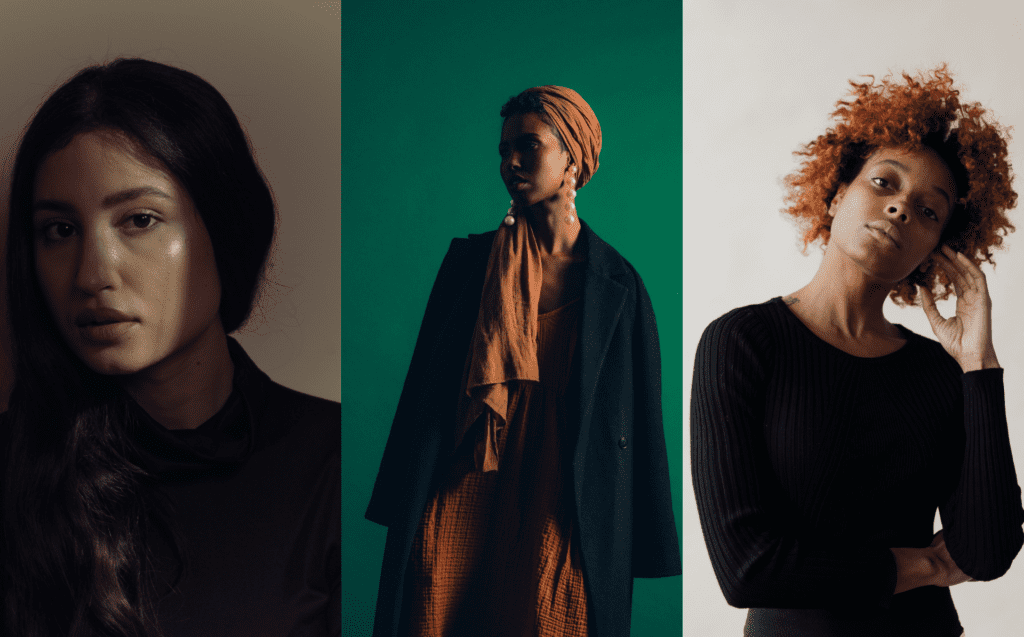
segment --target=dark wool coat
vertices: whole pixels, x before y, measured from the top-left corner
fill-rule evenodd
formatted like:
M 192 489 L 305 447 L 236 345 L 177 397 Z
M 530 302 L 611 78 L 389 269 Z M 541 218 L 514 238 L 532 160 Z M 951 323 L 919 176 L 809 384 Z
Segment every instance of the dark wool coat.
M 571 469 L 579 544 L 589 605 L 591 637 L 621 637 L 629 634 L 633 578 L 681 575 L 679 544 L 673 512 L 661 410 L 659 342 L 652 305 L 640 277 L 630 264 L 581 220 L 580 240 L 585 260 L 580 330 L 567 403 L 575 407 L 576 444 L 568 446 L 564 461 Z M 395 637 L 403 604 L 406 566 L 423 511 L 444 473 L 453 445 L 456 403 L 471 334 L 477 317 L 484 277 L 494 232 L 453 240 L 432 289 L 367 512 L 367 519 L 389 527 L 381 571 L 373 636 Z

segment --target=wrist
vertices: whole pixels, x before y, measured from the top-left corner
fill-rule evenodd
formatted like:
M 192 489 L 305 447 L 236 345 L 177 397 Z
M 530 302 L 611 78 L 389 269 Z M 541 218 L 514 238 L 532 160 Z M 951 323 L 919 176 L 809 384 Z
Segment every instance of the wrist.
M 980 356 L 968 356 L 959 362 L 964 373 L 985 369 L 994 369 L 1000 367 L 998 360 L 994 351 L 992 351 Z
M 933 584 L 940 571 L 938 558 L 933 547 L 926 547 L 922 548 L 891 548 L 895 558 L 897 570 L 897 580 L 894 595 L 916 588 Z

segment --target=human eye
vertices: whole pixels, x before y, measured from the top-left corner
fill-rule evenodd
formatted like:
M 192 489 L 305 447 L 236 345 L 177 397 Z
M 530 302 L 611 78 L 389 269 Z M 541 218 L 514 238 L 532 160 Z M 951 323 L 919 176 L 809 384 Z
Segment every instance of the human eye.
M 886 188 L 889 186 L 889 182 L 887 179 L 880 177 L 875 177 L 870 180 L 876 185 L 881 188 Z
M 39 230 L 40 234 L 45 241 L 49 243 L 59 242 L 72 236 L 76 231 L 75 227 L 71 224 L 65 221 L 52 221 L 42 225 Z
M 540 144 L 536 139 L 530 138 L 525 138 L 520 141 L 518 145 L 521 151 L 530 151 L 534 150 L 538 148 Z
M 158 221 L 157 217 L 153 214 L 148 212 L 132 213 L 124 220 L 123 224 L 129 232 L 136 232 L 151 229 Z
M 921 209 L 924 214 L 931 219 L 938 222 L 938 216 L 936 212 L 932 209 L 923 205 Z

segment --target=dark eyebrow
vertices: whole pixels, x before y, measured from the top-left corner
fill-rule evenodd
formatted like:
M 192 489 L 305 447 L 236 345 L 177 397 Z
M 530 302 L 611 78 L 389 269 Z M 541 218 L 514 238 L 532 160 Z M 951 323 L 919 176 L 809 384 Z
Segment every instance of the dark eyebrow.
M 154 196 L 172 200 L 170 195 L 157 188 L 149 186 L 144 186 L 121 191 L 104 197 L 101 203 L 102 207 L 109 208 L 124 202 L 147 196 Z M 74 212 L 73 206 L 61 201 L 56 200 L 40 199 L 33 204 L 33 212 L 44 210 L 50 210 L 60 212 Z
M 951 194 L 945 189 L 939 186 L 933 184 L 933 189 L 942 195 L 945 199 L 947 203 L 947 206 L 952 207 L 953 202 Z M 878 162 L 880 164 L 888 164 L 893 166 L 905 174 L 910 170 L 903 164 L 895 160 L 889 159 Z
M 145 186 L 127 190 L 109 195 L 103 199 L 101 203 L 103 207 L 111 207 L 120 203 L 147 196 L 154 196 L 170 200 L 172 200 L 172 196 L 157 188 L 149 186 Z
M 539 141 L 543 139 L 535 133 L 531 132 L 524 132 L 519 134 L 519 135 L 509 139 L 502 139 L 500 143 L 512 143 L 520 141 L 526 139 L 538 140 Z
M 893 166 L 899 169 L 903 172 L 909 172 L 909 169 L 903 164 L 895 160 L 891 159 L 886 159 L 878 162 L 880 164 L 888 164 Z

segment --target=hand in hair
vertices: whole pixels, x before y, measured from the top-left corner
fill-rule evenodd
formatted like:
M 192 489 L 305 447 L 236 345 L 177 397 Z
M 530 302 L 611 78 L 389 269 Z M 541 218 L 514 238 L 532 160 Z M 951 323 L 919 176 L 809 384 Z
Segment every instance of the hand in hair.
M 953 286 L 956 297 L 956 314 L 948 319 L 941 316 L 936 306 L 932 291 L 923 286 L 919 287 L 922 298 L 922 306 L 937 339 L 944 348 L 960 365 L 964 372 L 999 367 L 992 341 L 991 314 L 991 299 L 988 292 L 985 274 L 963 254 L 944 245 L 932 255 L 933 260 L 946 274 Z

